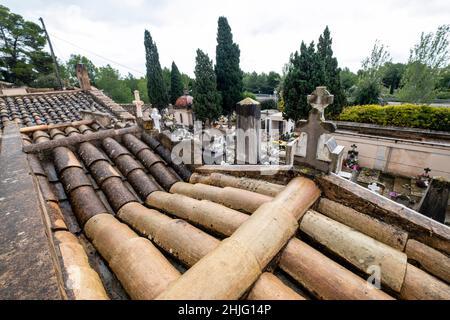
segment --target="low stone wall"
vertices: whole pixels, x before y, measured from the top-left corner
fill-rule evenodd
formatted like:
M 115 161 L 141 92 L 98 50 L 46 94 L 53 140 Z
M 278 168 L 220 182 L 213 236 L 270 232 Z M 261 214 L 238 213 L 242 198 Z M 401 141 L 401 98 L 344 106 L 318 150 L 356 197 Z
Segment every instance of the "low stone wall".
M 335 135 L 337 143 L 346 147 L 346 151 L 350 149 L 352 144 L 356 144 L 359 152 L 359 162 L 361 166 L 379 170 L 397 175 L 411 176 L 415 176 L 422 173 L 424 168 L 429 167 L 433 176 L 442 176 L 450 179 L 450 143 L 443 143 L 409 140 L 392 138 L 348 132 L 338 131 Z
M 413 128 L 409 128 L 389 126 L 384 126 L 372 124 L 340 121 L 336 121 L 338 131 L 349 131 L 356 132 L 362 134 L 366 134 L 385 137 L 397 138 L 411 140 L 418 140 L 429 141 L 433 140 L 442 141 L 450 141 L 450 132 L 432 130 Z

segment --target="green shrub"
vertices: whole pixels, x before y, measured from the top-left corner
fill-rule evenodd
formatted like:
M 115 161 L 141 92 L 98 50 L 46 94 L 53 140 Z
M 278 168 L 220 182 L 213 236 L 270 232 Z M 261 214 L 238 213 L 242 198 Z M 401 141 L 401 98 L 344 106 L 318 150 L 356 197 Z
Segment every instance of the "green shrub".
M 256 98 L 255 94 L 252 94 L 254 93 L 248 91 L 244 91 L 242 95 L 243 95 L 243 98 L 247 98 L 247 97 L 252 99 L 255 100 L 256 100 Z
M 437 93 L 436 98 L 439 99 L 446 99 L 446 100 L 450 99 L 450 90 L 448 91 L 442 91 Z
M 372 105 L 353 106 L 345 108 L 338 118 L 338 120 L 373 124 L 388 126 L 392 126 L 418 128 L 445 131 L 450 131 L 450 108 L 440 107 L 433 107 L 426 105 L 403 104 L 401 105 L 392 105 L 388 106 Z
M 277 109 L 278 108 L 277 103 L 273 100 L 271 99 L 267 99 L 269 100 L 265 100 L 261 102 L 260 101 L 261 106 L 261 110 L 273 109 Z

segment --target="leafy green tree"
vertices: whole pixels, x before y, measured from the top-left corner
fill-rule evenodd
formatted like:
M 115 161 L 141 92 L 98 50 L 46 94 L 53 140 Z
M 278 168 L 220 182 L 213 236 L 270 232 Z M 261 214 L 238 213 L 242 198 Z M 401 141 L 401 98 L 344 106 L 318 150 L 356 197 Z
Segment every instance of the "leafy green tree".
M 399 98 L 403 101 L 414 103 L 426 103 L 435 98 L 435 94 L 436 76 L 435 72 L 427 65 L 418 61 L 416 61 L 408 64 L 405 71 L 403 79 L 403 86 L 398 94 Z
M 445 91 L 450 90 L 450 65 L 449 65 L 446 67 L 441 69 L 439 73 L 439 77 L 437 87 L 437 89 L 441 91 Z
M 208 124 L 208 125 L 219 118 L 222 112 L 221 103 L 221 98 L 220 94 L 217 90 L 217 83 L 212 61 L 204 52 L 199 49 L 197 51 L 195 71 L 195 81 L 193 89 L 193 96 L 194 100 L 193 104 L 193 108 L 196 118 Z
M 134 95 L 134 91 L 137 90 L 138 90 L 138 79 L 134 77 L 134 75 L 130 73 L 128 73 L 128 75 L 124 78 L 123 82 L 124 81 L 128 88 L 130 88 L 131 91 Z
M 181 75 L 181 79 L 183 84 L 183 88 L 189 91 L 192 89 L 194 80 L 188 76 L 190 75 L 183 73 Z
M 303 40 L 300 47 L 300 53 L 296 52 L 292 55 L 291 55 L 289 67 L 283 86 L 282 97 L 284 104 L 283 117 L 286 119 L 291 119 L 295 121 L 307 118 L 311 108 L 307 101 L 307 95 L 311 94 L 316 88 L 324 83 L 324 79 L 322 69 L 322 65 L 316 52 L 314 42 L 313 42 L 307 47 Z
M 246 91 L 250 92 L 259 93 L 259 85 L 258 80 L 259 82 L 258 75 L 256 72 L 251 72 L 253 73 L 244 73 L 243 76 L 243 90 Z
M 269 74 L 263 73 L 259 74 L 255 72 L 249 73 L 243 73 L 243 87 L 244 91 L 256 93 L 269 94 L 273 94 L 274 90 L 276 90 L 279 85 L 281 80 L 281 76 L 277 73 L 272 70 Z
M 341 86 L 340 75 L 340 71 L 337 60 L 333 55 L 332 44 L 332 40 L 328 26 L 327 25 L 322 35 L 320 35 L 317 47 L 317 53 L 321 63 L 323 72 L 324 82 L 322 85 L 326 86 L 329 91 L 334 95 L 334 102 L 326 110 L 326 114 L 332 117 L 334 117 L 340 114 L 343 108 L 347 103 L 344 92 Z
M 360 105 L 379 104 L 379 97 L 381 93 L 380 86 L 377 82 L 370 78 L 362 78 L 359 82 L 355 92 L 355 96 L 353 99 L 353 104 Z
M 382 44 L 377 40 L 374 45 L 371 52 L 370 56 L 366 57 L 362 62 L 362 69 L 359 75 L 364 78 L 368 78 L 375 81 L 379 82 L 381 85 L 381 79 L 382 75 L 381 70 L 384 65 L 392 60 L 390 54 L 387 50 L 386 46 Z
M 398 89 L 400 85 L 405 69 L 405 64 L 400 63 L 396 63 L 388 62 L 382 67 L 382 82 L 385 87 L 389 88 L 389 92 L 391 95 L 394 94 L 394 90 Z
M 431 32 L 427 34 L 422 32 L 419 43 L 412 48 L 410 54 L 409 62 L 419 62 L 428 66 L 434 70 L 445 66 L 450 59 L 449 37 L 450 35 L 450 25 L 440 25 L 435 33 Z
M 162 74 L 165 87 L 166 91 L 168 97 L 170 97 L 170 93 L 171 77 L 171 71 L 169 68 L 165 67 L 162 70 Z
M 262 101 L 260 105 L 261 106 L 261 110 L 275 109 L 276 111 L 277 107 L 277 103 L 272 99 L 269 99 Z
M 426 34 L 422 33 L 418 44 L 411 49 L 409 61 L 402 82 L 402 88 L 399 93 L 399 97 L 405 101 L 416 103 L 428 102 L 436 96 L 435 88 L 438 83 L 440 69 L 447 64 L 450 59 L 449 41 L 450 31 L 450 25 L 443 25 L 438 27 L 437 31 Z
M 233 40 L 231 29 L 226 18 L 222 16 L 218 20 L 218 27 L 216 53 L 216 64 L 215 69 L 217 80 L 217 87 L 222 97 L 222 108 L 225 114 L 229 115 L 233 112 L 235 104 L 242 98 L 242 72 L 239 66 L 240 58 L 240 52 L 239 47 Z
M 356 104 L 363 104 L 361 105 L 379 103 L 379 99 L 381 94 L 382 76 L 382 68 L 386 63 L 391 61 L 390 54 L 385 46 L 376 41 L 369 57 L 365 58 L 362 62 L 362 70 L 358 71 L 359 78 L 356 90 L 354 90 L 354 95 L 351 100 Z
M 32 87 L 39 88 L 51 88 L 56 89 L 60 87 L 60 85 L 57 79 L 55 74 L 45 74 L 47 75 L 42 75 L 37 77 L 32 83 Z
M 274 90 L 278 87 L 281 80 L 281 76 L 276 72 L 272 71 L 268 73 L 267 80 L 267 87 L 268 87 L 270 91 L 269 94 L 273 94 Z
M 350 70 L 350 69 L 346 67 L 340 72 L 341 85 L 344 90 L 344 91 L 348 93 L 350 89 L 351 88 L 357 84 L 358 80 L 358 76 Z
M 97 78 L 97 84 L 98 88 L 104 90 L 104 92 L 116 102 L 121 103 L 130 103 L 133 98 L 132 94 L 131 89 L 127 86 L 125 81 L 120 79 L 119 71 L 113 68 L 109 64 L 105 66 L 98 69 Z
M 147 103 L 151 102 L 149 100 L 147 88 L 147 79 L 144 77 L 142 77 L 138 80 L 137 85 L 137 90 L 139 90 L 141 100 L 145 102 L 143 103 Z
M 42 29 L 36 24 L 32 22 L 24 20 L 22 16 L 12 13 L 7 7 L 0 5 L 0 76 L 5 81 L 21 85 L 30 85 L 40 75 L 50 74 L 52 71 L 52 60 L 49 54 L 43 50 L 46 42 Z
M 247 98 L 247 97 L 252 99 L 255 100 L 256 100 L 256 97 L 254 93 L 248 91 L 244 91 L 243 94 L 243 98 Z
M 165 85 L 161 67 L 159 60 L 159 56 L 156 44 L 152 39 L 149 31 L 145 29 L 144 38 L 144 44 L 146 52 L 146 59 L 147 81 L 148 94 L 150 101 L 155 108 L 162 110 L 167 107 L 168 103 L 168 97 L 167 90 Z
M 176 62 L 172 62 L 171 70 L 171 74 L 170 95 L 170 99 L 172 104 L 175 104 L 176 100 L 183 94 L 183 84 L 181 75 L 175 63 Z

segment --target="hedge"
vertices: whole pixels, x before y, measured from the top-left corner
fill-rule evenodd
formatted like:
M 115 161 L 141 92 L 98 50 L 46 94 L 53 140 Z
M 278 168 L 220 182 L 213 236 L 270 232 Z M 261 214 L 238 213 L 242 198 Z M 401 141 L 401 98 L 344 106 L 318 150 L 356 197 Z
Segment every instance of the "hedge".
M 260 102 L 261 110 L 273 109 L 277 109 L 278 108 L 277 104 L 274 100 L 270 99 L 268 99 Z
M 427 129 L 443 131 L 450 131 L 450 108 L 442 107 L 434 107 L 426 105 L 403 104 L 401 105 L 391 105 L 387 106 L 373 105 L 369 105 L 353 106 L 345 108 L 338 118 L 338 120 L 345 121 L 374 124 L 388 126 L 406 127 Z

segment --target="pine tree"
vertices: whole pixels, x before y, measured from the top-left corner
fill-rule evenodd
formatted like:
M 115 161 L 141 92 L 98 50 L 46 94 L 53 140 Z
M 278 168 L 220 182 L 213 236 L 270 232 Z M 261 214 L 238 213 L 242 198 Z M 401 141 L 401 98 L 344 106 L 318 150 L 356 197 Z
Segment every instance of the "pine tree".
M 149 99 L 152 106 L 158 108 L 160 111 L 168 106 L 168 98 L 167 93 L 164 82 L 156 44 L 153 40 L 148 30 L 145 29 L 144 42 L 146 53 L 147 86 Z
M 215 72 L 214 72 L 212 60 L 210 60 L 207 54 L 206 54 L 199 49 L 197 51 L 195 71 L 195 80 L 193 90 L 193 95 L 194 99 L 193 108 L 197 119 L 206 122 L 211 122 L 218 119 L 222 112 L 221 102 L 221 98 L 220 94 L 217 90 L 217 84 Z
M 181 75 L 175 63 L 176 62 L 172 62 L 171 71 L 171 76 L 170 95 L 170 99 L 172 104 L 175 104 L 176 100 L 183 94 L 183 84 Z
M 221 94 L 222 98 L 222 107 L 225 114 L 229 115 L 233 112 L 235 104 L 242 98 L 242 82 L 243 74 L 239 66 L 240 58 L 240 53 L 239 46 L 233 42 L 231 29 L 226 18 L 224 17 L 219 17 L 218 22 L 218 27 L 216 53 L 216 63 L 215 70 L 217 78 L 217 88 Z
M 340 71 L 337 60 L 333 55 L 332 44 L 332 40 L 328 26 L 327 26 L 322 34 L 319 38 L 319 41 L 317 47 L 317 51 L 323 71 L 324 82 L 322 85 L 326 86 L 329 92 L 334 95 L 334 102 L 326 110 L 326 114 L 332 117 L 334 117 L 340 114 L 343 108 L 347 103 L 346 98 L 341 86 L 340 75 Z
M 285 106 L 284 105 L 283 117 L 286 119 L 291 119 L 295 121 L 302 119 L 307 119 L 311 108 L 307 101 L 307 95 L 311 94 L 315 89 L 318 86 L 322 85 L 324 80 L 321 63 L 318 55 L 315 51 L 314 41 L 307 47 L 303 41 L 300 48 L 300 54 L 296 51 L 291 57 L 288 72 L 284 81 L 282 96 Z

